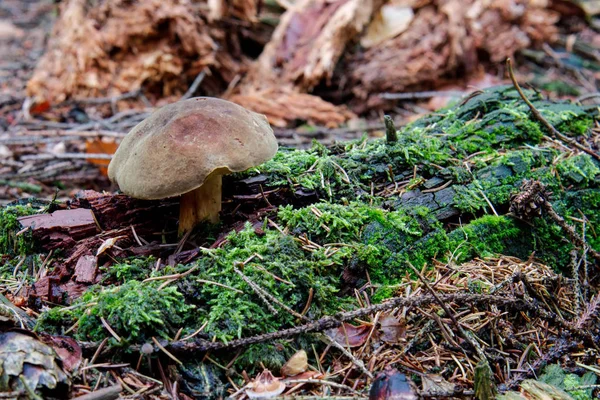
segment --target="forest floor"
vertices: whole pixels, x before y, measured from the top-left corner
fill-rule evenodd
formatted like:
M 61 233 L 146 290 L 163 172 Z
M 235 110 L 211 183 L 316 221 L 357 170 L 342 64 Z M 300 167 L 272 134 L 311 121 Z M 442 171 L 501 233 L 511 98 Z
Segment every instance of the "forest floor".
M 576 13 L 563 11 L 554 42 L 516 51 L 516 80 L 533 82 L 536 90 L 518 88 L 502 62 L 482 62 L 469 78 L 450 71 L 392 101 L 387 88 L 370 89 L 372 82 L 343 71 L 308 91 L 300 84 L 272 94 L 273 104 L 257 103 L 261 88 L 235 94 L 226 70 L 249 68 L 249 76 L 265 73 L 246 59 L 257 45 L 267 53 L 273 27 L 265 23 L 252 35 L 246 30 L 248 7 L 230 17 L 248 51 L 234 63 L 219 53 L 221 69 L 213 66 L 211 74 L 195 66 L 190 76 L 157 94 L 154 85 L 103 95 L 59 99 L 49 86 L 32 95 L 36 75 L 49 70 L 48 37 L 60 13 L 53 2 L 5 0 L 0 5 L 0 184 L 0 391 L 14 398 L 172 399 L 277 396 L 288 398 L 421 398 L 590 399 L 599 396 L 600 308 L 600 120 L 598 31 Z M 160 104 L 215 91 L 267 113 L 281 146 L 275 158 L 258 167 L 225 177 L 220 223 L 203 225 L 181 237 L 177 235 L 178 199 L 142 201 L 118 193 L 106 176 L 106 167 L 121 138 Z M 263 9 L 261 21 L 276 17 L 286 25 L 284 9 Z M 285 111 L 299 115 L 290 120 L 275 107 L 282 98 L 295 106 Z M 362 103 L 358 85 L 349 91 L 342 77 L 365 83 Z M 341 56 L 340 68 L 360 64 L 360 56 Z M 219 41 L 221 25 L 211 26 L 210 38 Z M 415 18 L 426 18 L 430 9 L 416 7 Z M 396 122 L 386 127 L 384 113 Z M 375 99 L 370 90 L 388 93 Z M 81 82 L 76 90 L 91 90 Z

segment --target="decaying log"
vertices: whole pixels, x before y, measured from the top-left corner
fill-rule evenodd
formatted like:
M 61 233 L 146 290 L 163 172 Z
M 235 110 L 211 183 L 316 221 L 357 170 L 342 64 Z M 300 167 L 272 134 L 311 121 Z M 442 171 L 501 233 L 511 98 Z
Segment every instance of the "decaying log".
M 258 14 L 261 3 L 261 0 L 208 0 L 209 13 L 208 15 L 210 20 L 221 20 L 228 17 L 233 17 L 243 21 L 254 23 L 258 22 Z
M 304 0 L 293 6 L 284 14 L 271 39 L 256 62 L 251 66 L 247 76 L 231 96 L 231 100 L 248 108 L 265 114 L 273 125 L 283 127 L 298 119 L 326 126 L 334 127 L 355 116 L 343 107 L 333 105 L 318 97 L 305 93 L 321 82 L 332 77 L 335 67 L 347 44 L 361 32 L 369 21 L 373 11 L 381 1 L 373 0 Z
M 43 214 L 21 217 L 18 219 L 21 225 L 25 228 L 30 228 L 34 236 L 42 246 L 49 250 L 60 248 L 68 248 L 73 245 L 76 241 L 93 235 L 99 232 L 99 228 L 95 219 L 92 211 L 87 209 L 73 209 L 69 210 L 60 210 L 50 214 Z
M 27 94 L 39 101 L 48 101 L 52 104 L 71 98 L 104 97 L 115 97 L 144 87 L 160 97 L 165 97 L 184 94 L 190 80 L 206 68 L 214 67 L 212 72 L 203 83 L 203 87 L 216 94 L 225 89 L 230 80 L 245 69 L 246 61 L 239 53 L 239 45 L 231 27 L 226 33 L 224 28 L 206 23 L 205 7 L 199 8 L 190 0 L 153 0 L 134 2 L 119 0 L 105 0 L 94 2 L 87 0 L 67 0 L 60 3 L 60 15 L 52 33 L 46 53 L 39 62 L 27 87 Z
M 83 283 L 94 283 L 96 276 L 97 268 L 97 264 L 98 260 L 96 256 L 90 255 L 85 255 L 80 257 L 76 264 L 75 269 L 74 277 L 76 282 Z
M 268 45 L 249 72 L 248 82 L 253 81 L 254 85 L 260 79 L 272 79 L 294 84 L 299 89 L 309 90 L 323 80 L 331 78 L 336 64 L 347 44 L 361 32 L 369 21 L 377 2 L 373 0 L 338 0 L 334 1 L 316 0 L 305 0 L 300 2 L 284 14 Z
M 409 90 L 419 90 L 433 86 L 444 76 L 464 67 L 468 72 L 476 70 L 482 61 L 487 58 L 494 62 L 500 62 L 513 55 L 517 51 L 537 44 L 551 42 L 556 39 L 558 14 L 548 9 L 547 1 L 532 2 L 528 1 L 509 2 L 498 0 L 483 2 L 475 0 L 453 0 L 449 1 L 429 0 L 426 5 L 417 9 L 409 28 L 395 37 L 353 54 L 345 55 L 346 70 L 350 72 L 352 93 L 356 97 L 352 110 L 358 113 L 385 105 L 385 100 L 380 97 L 381 93 L 388 92 L 400 93 Z

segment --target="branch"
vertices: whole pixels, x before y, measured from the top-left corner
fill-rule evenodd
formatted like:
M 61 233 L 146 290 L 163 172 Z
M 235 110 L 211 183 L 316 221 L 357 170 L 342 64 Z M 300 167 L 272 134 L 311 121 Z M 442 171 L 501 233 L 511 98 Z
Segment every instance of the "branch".
M 215 350 L 230 349 L 256 344 L 303 334 L 322 331 L 339 327 L 344 322 L 359 318 L 381 311 L 402 307 L 415 308 L 439 302 L 434 296 L 424 295 L 409 298 L 401 297 L 394 298 L 387 302 L 347 312 L 338 313 L 334 316 L 327 316 L 316 321 L 292 328 L 231 341 L 227 343 L 221 342 L 213 342 L 202 339 L 198 339 L 188 342 L 178 341 L 164 346 L 169 350 L 175 353 L 195 353 Z M 446 294 L 437 296 L 439 300 L 445 303 L 454 302 L 472 304 L 494 304 L 499 306 L 510 305 L 524 305 L 523 300 L 501 296 L 494 296 L 474 294 Z
M 512 62 L 509 57 L 506 62 L 510 78 L 515 88 L 520 96 L 530 109 L 535 118 L 546 127 L 553 137 L 557 138 L 564 142 L 569 144 L 599 160 L 600 160 L 600 155 L 561 133 L 545 119 L 526 96 L 520 87 L 515 77 L 512 66 Z

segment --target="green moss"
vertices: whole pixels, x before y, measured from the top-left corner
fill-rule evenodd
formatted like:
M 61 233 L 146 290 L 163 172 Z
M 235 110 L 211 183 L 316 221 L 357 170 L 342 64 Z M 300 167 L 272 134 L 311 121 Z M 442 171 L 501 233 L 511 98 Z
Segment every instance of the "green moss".
M 559 204 L 558 202 L 558 211 L 567 217 L 573 217 L 579 219 L 583 217 L 587 220 L 586 238 L 588 243 L 596 250 L 600 252 L 600 233 L 595 227 L 600 226 L 600 190 L 588 188 L 581 190 L 566 192 Z M 582 232 L 580 223 L 577 227 L 579 232 Z
M 581 154 L 569 157 L 560 161 L 556 166 L 562 180 L 569 183 L 573 183 L 581 187 L 587 187 L 591 181 L 594 181 L 596 177 L 600 177 L 600 168 L 598 163 L 588 154 Z
M 326 247 L 306 249 L 292 236 L 283 234 L 271 228 L 257 234 L 249 224 L 242 231 L 230 234 L 224 247 L 205 251 L 205 256 L 197 261 L 200 267 L 196 273 L 190 275 L 184 292 L 197 308 L 195 313 L 199 325 L 207 321 L 207 331 L 225 341 L 238 337 L 275 330 L 295 323 L 296 318 L 287 312 L 273 313 L 255 291 L 233 268 L 243 269 L 243 275 L 294 310 L 301 311 L 307 302 L 310 290 L 314 294 L 308 317 L 315 318 L 337 311 L 342 307 L 351 305 L 352 301 L 338 296 L 339 286 L 339 276 L 346 260 L 350 257 L 351 248 L 343 247 L 336 252 Z M 246 261 L 245 265 L 238 264 Z
M 579 136 L 588 132 L 593 125 L 593 117 L 582 108 L 574 104 L 568 103 L 537 102 L 540 104 L 539 110 L 544 117 L 560 132 L 572 136 Z
M 527 257 L 530 248 L 529 245 L 531 238 L 524 235 L 524 231 L 519 226 L 517 221 L 505 216 L 486 215 L 475 220 L 470 223 L 455 230 L 448 234 L 448 247 L 453 254 L 456 261 L 460 262 L 469 260 L 477 256 L 482 257 L 500 254 L 517 256 L 523 258 Z
M 559 364 L 552 364 L 545 367 L 544 372 L 538 379 L 541 381 L 567 391 L 575 400 L 591 400 L 593 395 L 593 388 L 575 390 L 579 387 L 597 384 L 596 383 L 596 376 L 593 372 L 589 372 L 580 377 L 575 374 L 568 374 L 561 368 Z
M 22 229 L 17 219 L 20 217 L 34 214 L 39 211 L 28 205 L 17 205 L 4 207 L 0 211 L 0 255 L 4 254 L 9 255 L 25 255 L 31 252 L 33 245 L 33 241 L 30 232 L 24 232 L 18 235 L 16 234 Z
M 152 273 L 156 260 L 154 257 L 151 256 L 146 258 L 142 257 L 132 257 L 128 259 L 118 260 L 121 261 L 109 266 L 100 268 L 105 274 L 103 277 L 103 283 L 124 283 L 131 280 L 143 280 L 149 277 L 165 275 L 169 273 L 175 273 L 175 271 L 167 271 L 163 270 L 159 273 Z
M 76 338 L 84 341 L 99 341 L 109 336 L 101 320 L 102 317 L 108 324 L 123 340 L 119 343 L 112 337 L 111 342 L 116 345 L 124 345 L 128 343 L 141 343 L 148 340 L 153 336 L 165 338 L 173 337 L 177 330 L 184 325 L 194 307 L 185 304 L 183 296 L 174 286 L 167 287 L 158 292 L 159 283 L 153 282 L 142 283 L 133 279 L 120 286 L 112 287 L 95 287 L 89 290 L 70 307 L 64 309 L 56 308 L 43 313 L 36 327 L 38 331 L 57 330 L 57 325 L 62 325 L 66 322 L 73 323 L 78 320 L 78 326 L 76 332 Z

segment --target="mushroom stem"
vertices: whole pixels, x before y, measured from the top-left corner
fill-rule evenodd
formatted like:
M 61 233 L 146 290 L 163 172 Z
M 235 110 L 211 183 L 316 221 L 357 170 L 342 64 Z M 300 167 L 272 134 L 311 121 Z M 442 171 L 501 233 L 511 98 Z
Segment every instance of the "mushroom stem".
M 180 235 L 194 228 L 200 221 L 207 221 L 211 223 L 217 223 L 219 220 L 219 213 L 221 209 L 222 175 L 218 174 L 214 174 L 206 179 L 202 186 L 181 196 L 180 203 L 179 230 Z

